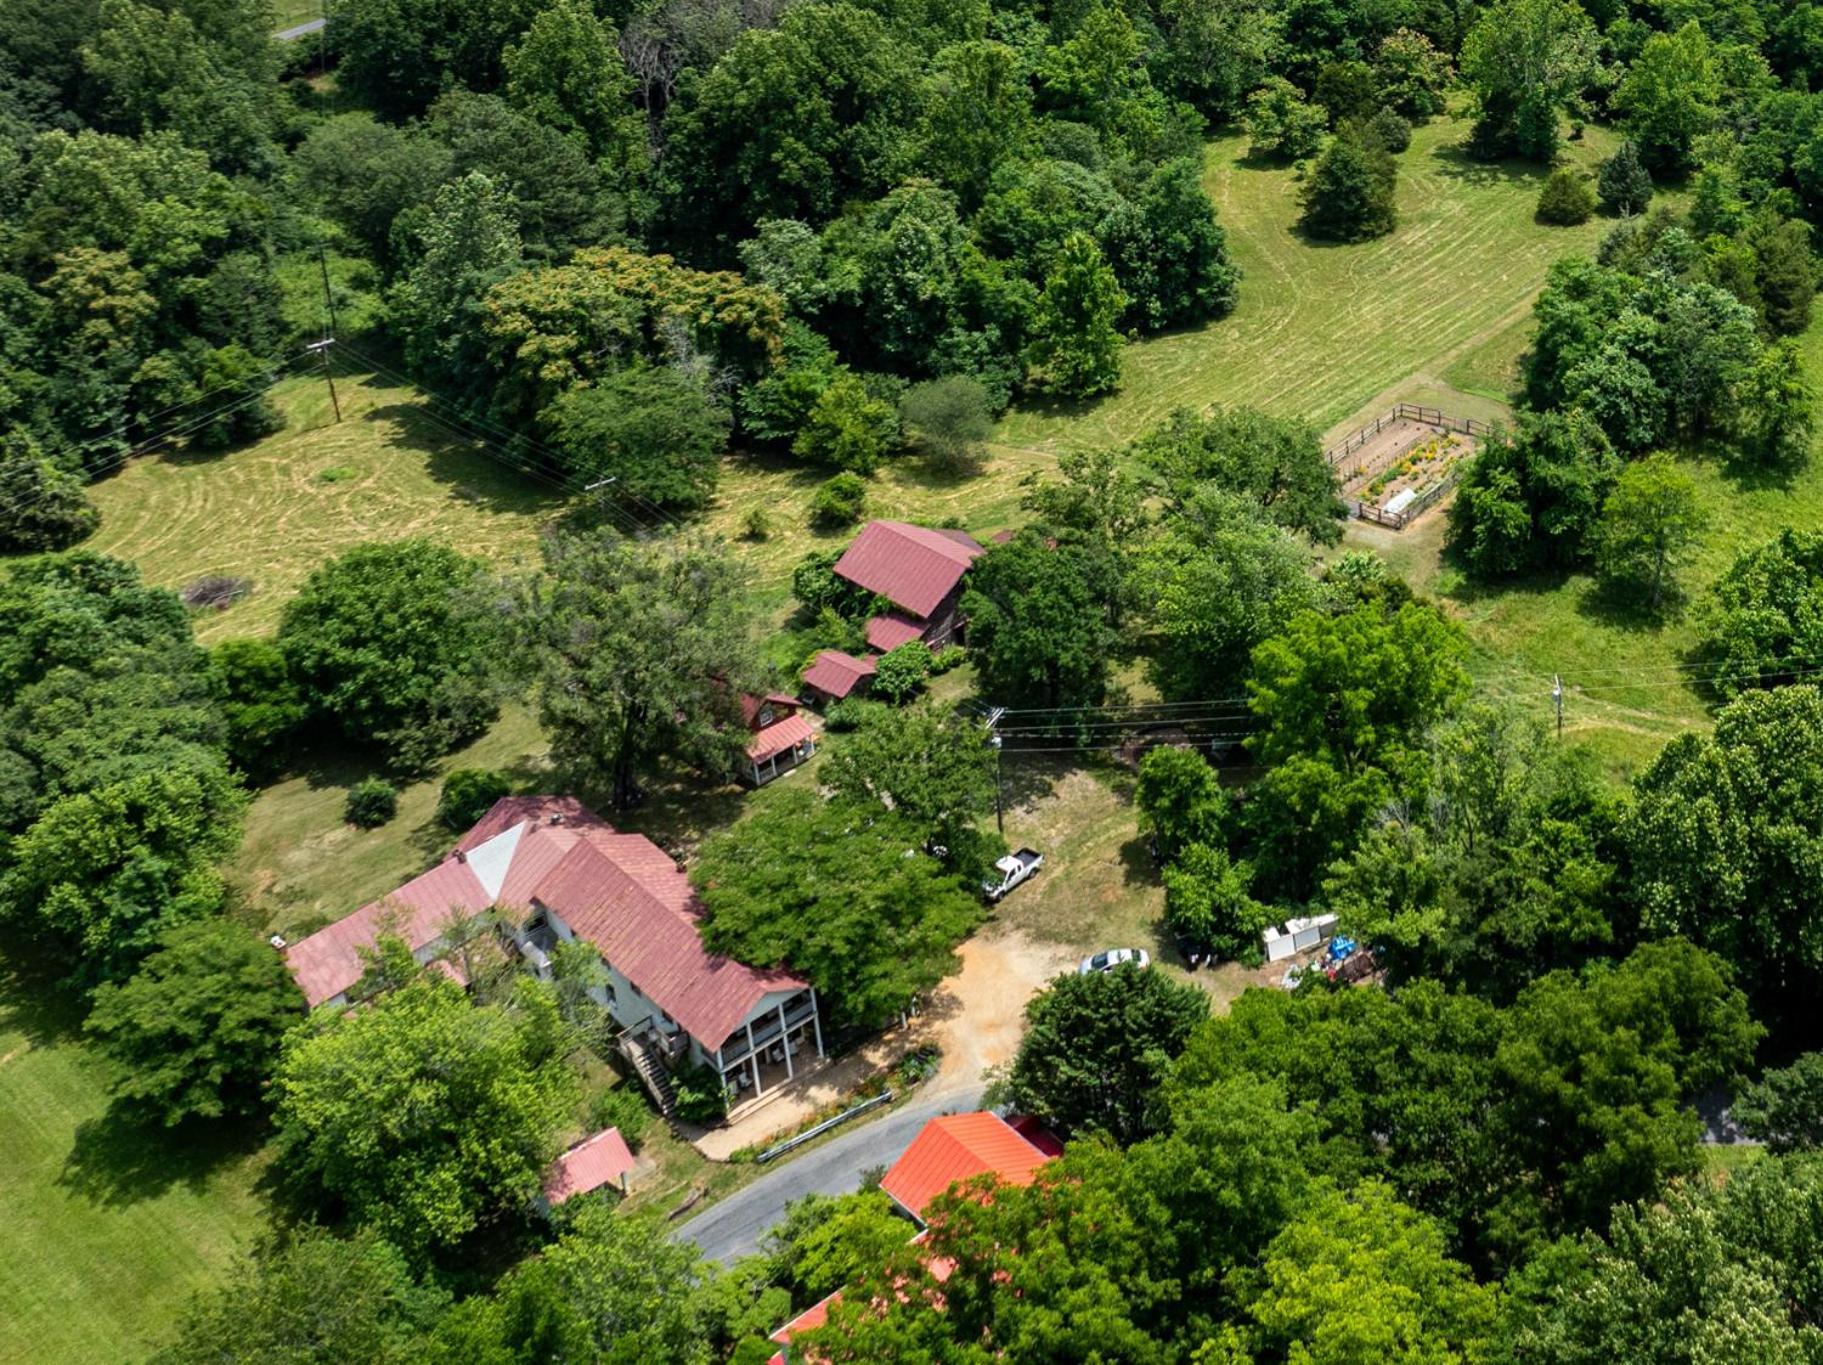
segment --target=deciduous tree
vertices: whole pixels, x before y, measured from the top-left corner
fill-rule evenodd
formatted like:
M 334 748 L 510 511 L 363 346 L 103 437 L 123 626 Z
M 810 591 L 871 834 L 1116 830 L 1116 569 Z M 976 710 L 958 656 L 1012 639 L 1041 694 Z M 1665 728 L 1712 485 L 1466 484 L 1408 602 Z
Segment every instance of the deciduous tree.
M 738 693 L 759 687 L 743 573 L 720 543 L 690 536 L 641 542 L 598 533 L 554 535 L 544 543 L 545 572 L 524 586 L 519 628 L 526 659 L 536 678 L 541 719 L 551 736 L 553 761 L 582 789 L 606 794 L 617 809 L 631 805 L 642 778 L 666 759 L 689 763 L 717 776 L 729 773 L 748 740 L 739 716 Z
M 289 669 L 315 712 L 332 720 L 350 740 L 380 744 L 392 761 L 405 768 L 420 767 L 486 727 L 498 712 L 498 640 L 483 611 L 481 565 L 451 549 L 422 539 L 357 546 L 314 572 L 284 609 L 278 639 Z
M 354 1011 L 324 1013 L 285 1040 L 273 1085 L 284 1177 L 319 1200 L 325 1195 L 342 1203 L 358 1223 L 372 1227 L 407 1252 L 420 1257 L 457 1242 L 490 1216 L 527 1203 L 538 1194 L 545 1165 L 555 1153 L 557 1133 L 575 1100 L 575 1081 L 555 1047 L 560 1035 L 555 1004 L 542 990 L 523 985 L 512 1005 L 475 1005 L 445 978 L 424 975 Z
M 158 937 L 157 945 L 125 984 L 105 983 L 96 991 L 84 1029 L 121 1068 L 110 1087 L 118 1100 L 171 1126 L 193 1117 L 212 1119 L 228 1114 L 256 1113 L 264 1108 L 263 1086 L 272 1071 L 284 1033 L 303 1019 L 304 1001 L 281 957 L 243 925 L 222 917 L 171 926 Z
M 1160 1086 L 1196 1026 L 1208 1016 L 1208 997 L 1197 987 L 1177 983 L 1161 972 L 1126 964 L 1108 972 L 1060 975 L 1026 1005 L 1026 1031 L 1004 1085 L 1005 1100 L 1021 1112 L 1036 1114 L 1064 1135 L 1100 1132 L 1126 1147 L 1159 1130 L 1167 1118 L 1160 1101 Z
M 1598 532 L 1596 560 L 1599 574 L 1608 585 L 1644 596 L 1649 610 L 1656 613 L 1678 591 L 1676 578 L 1708 523 L 1694 481 L 1669 457 L 1661 455 L 1626 464 L 1605 503 Z
M 709 949 L 758 966 L 789 965 L 809 979 L 838 1021 L 879 1026 L 955 969 L 954 947 L 983 914 L 979 897 L 924 850 L 929 830 L 908 815 L 849 800 L 827 801 L 801 788 L 784 792 L 736 826 L 706 842 L 692 874 L 708 912 L 702 931 Z

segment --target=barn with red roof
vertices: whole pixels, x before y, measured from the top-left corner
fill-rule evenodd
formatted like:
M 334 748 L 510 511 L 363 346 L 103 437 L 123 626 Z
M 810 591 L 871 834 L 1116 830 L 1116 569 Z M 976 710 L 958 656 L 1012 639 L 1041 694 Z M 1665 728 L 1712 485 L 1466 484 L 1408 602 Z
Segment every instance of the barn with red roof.
M 605 971 L 592 992 L 631 1038 L 668 1063 L 692 1062 L 713 1069 L 733 1093 L 754 1097 L 795 1076 L 799 1064 L 824 1056 L 815 991 L 803 978 L 782 967 L 752 967 L 706 950 L 699 929 L 701 907 L 687 877 L 672 858 L 642 835 L 620 833 L 573 797 L 529 796 L 502 798 L 459 842 L 447 859 L 398 890 L 284 949 L 286 962 L 311 1006 L 345 1004 L 367 969 L 363 954 L 383 936 L 400 937 L 423 964 L 448 957 L 454 920 L 489 911 L 498 916 L 502 934 L 542 978 L 550 976 L 550 957 L 560 943 L 581 941 L 597 951 Z
M 963 530 L 932 529 L 898 521 L 878 520 L 868 523 L 833 567 L 835 575 L 890 602 L 894 610 L 874 617 L 865 625 L 869 647 L 882 653 L 912 640 L 920 640 L 934 649 L 950 643 L 959 625 L 957 610 L 965 574 L 984 548 Z

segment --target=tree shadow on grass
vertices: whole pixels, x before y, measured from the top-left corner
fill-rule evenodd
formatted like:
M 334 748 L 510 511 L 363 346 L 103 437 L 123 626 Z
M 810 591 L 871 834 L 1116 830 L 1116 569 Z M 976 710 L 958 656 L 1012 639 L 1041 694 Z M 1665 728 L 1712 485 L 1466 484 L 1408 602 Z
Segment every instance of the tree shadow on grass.
M 0 952 L 0 1032 L 14 1032 L 23 1036 L 32 1047 L 47 1047 L 79 1041 L 87 1006 L 82 997 L 65 983 L 72 962 L 48 948 L 12 937 Z
M 1152 839 L 1143 833 L 1137 833 L 1120 845 L 1119 856 L 1125 883 L 1130 886 L 1150 886 L 1159 885 L 1161 881 L 1160 870 L 1152 850 Z
M 1548 166 L 1518 158 L 1483 159 L 1471 154 L 1465 140 L 1457 143 L 1440 145 L 1431 152 L 1431 160 L 1439 174 L 1479 187 L 1505 186 L 1542 188 L 1550 170 Z
M 254 1156 L 269 1134 L 263 1124 L 251 1121 L 187 1122 L 170 1129 L 149 1121 L 117 1102 L 98 1118 L 80 1124 L 58 1182 L 91 1202 L 104 1207 L 124 1207 L 161 1196 L 178 1186 L 199 1194 L 218 1170 Z
M 1578 594 L 1575 605 L 1578 615 L 1612 629 L 1638 635 L 1657 634 L 1680 616 L 1685 603 L 1683 598 L 1674 588 L 1669 590 L 1659 608 L 1655 612 L 1642 597 L 1643 590 L 1629 590 L 1597 581 L 1590 584 Z
M 384 446 L 425 456 L 424 468 L 432 479 L 448 488 L 451 496 L 491 512 L 523 515 L 546 511 L 554 515 L 564 509 L 571 495 L 541 452 L 514 448 L 504 439 L 484 430 L 474 437 L 456 428 L 440 414 L 434 416 L 416 403 L 393 403 L 369 410 L 360 417 L 362 422 L 390 424 Z

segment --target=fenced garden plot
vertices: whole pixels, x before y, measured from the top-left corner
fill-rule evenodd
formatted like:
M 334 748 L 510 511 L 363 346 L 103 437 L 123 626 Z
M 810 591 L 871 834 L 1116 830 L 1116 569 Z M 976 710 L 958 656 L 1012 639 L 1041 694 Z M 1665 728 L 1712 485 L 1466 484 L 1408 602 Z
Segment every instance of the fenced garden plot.
M 1491 429 L 1474 419 L 1452 417 L 1436 409 L 1400 403 L 1332 448 L 1325 455 L 1337 475 L 1350 515 L 1398 530 L 1403 529 L 1436 503 L 1455 485 L 1467 463 Z

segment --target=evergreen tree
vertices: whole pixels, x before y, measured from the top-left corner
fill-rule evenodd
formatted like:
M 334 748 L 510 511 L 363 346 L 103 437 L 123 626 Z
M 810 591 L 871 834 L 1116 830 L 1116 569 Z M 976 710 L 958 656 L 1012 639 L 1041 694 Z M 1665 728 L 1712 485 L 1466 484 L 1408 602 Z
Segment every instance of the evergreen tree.
M 1557 167 L 1549 176 L 1541 192 L 1535 215 L 1540 222 L 1565 226 L 1580 225 L 1592 215 L 1596 202 L 1595 195 L 1586 178 L 1580 171 L 1570 167 Z
M 1642 213 L 1651 200 L 1654 190 L 1653 182 L 1642 161 L 1636 144 L 1629 140 L 1623 142 L 1613 156 L 1604 161 L 1599 169 L 1597 182 L 1599 198 L 1603 207 L 1610 212 L 1626 215 Z
M 1396 164 L 1387 149 L 1364 136 L 1359 129 L 1350 125 L 1337 134 L 1319 159 L 1302 191 L 1302 227 L 1314 237 L 1352 243 L 1384 235 L 1396 228 Z

